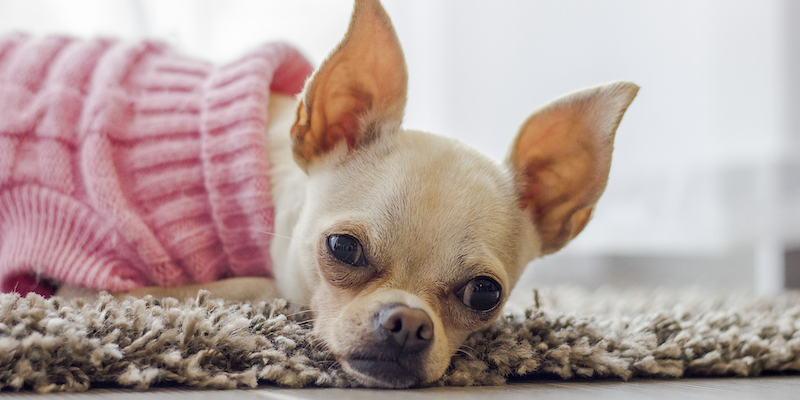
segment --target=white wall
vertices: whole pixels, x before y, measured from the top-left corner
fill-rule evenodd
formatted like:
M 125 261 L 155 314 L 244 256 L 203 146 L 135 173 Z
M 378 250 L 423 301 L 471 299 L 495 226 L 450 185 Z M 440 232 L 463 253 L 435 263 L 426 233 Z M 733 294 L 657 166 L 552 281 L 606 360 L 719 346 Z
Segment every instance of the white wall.
M 617 79 L 631 80 L 643 87 L 620 126 L 609 189 L 591 226 L 573 247 L 573 251 L 710 251 L 726 246 L 728 236 L 719 175 L 731 167 L 756 166 L 774 159 L 780 152 L 784 138 L 785 44 L 782 1 L 579 1 L 494 1 L 489 8 L 484 1 L 441 2 L 432 10 L 442 31 L 415 35 L 415 20 L 402 13 L 396 17 L 399 32 L 407 47 L 412 79 L 409 124 L 440 126 L 444 133 L 462 137 L 498 158 L 504 156 L 510 140 L 522 120 L 534 108 L 555 97 L 575 89 Z M 428 98 L 416 84 L 420 80 L 437 88 L 437 94 Z M 426 55 L 439 53 L 438 65 L 431 69 Z

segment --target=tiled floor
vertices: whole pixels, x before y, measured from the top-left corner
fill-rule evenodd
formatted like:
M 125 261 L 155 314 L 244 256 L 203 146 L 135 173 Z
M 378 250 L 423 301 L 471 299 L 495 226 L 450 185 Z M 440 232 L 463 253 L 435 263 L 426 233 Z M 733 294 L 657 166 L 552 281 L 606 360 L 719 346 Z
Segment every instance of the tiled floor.
M 613 399 L 617 400 L 672 399 L 686 400 L 699 399 L 718 399 L 723 400 L 756 399 L 763 400 L 800 399 L 800 376 L 779 377 L 661 380 L 641 380 L 629 382 L 611 381 L 594 381 L 572 382 L 555 381 L 521 382 L 495 387 L 449 388 L 436 388 L 405 390 L 330 389 L 294 389 L 262 388 L 250 390 L 212 391 L 164 389 L 145 392 L 100 389 L 78 394 L 60 394 L 38 395 L 27 393 L 16 393 L 0 392 L 2 400 L 25 399 L 92 400 L 110 398 L 125 400 L 226 400 L 230 399 L 261 400 L 339 399 L 390 400 L 454 399 L 463 400 L 514 400 L 519 399 L 552 400 Z

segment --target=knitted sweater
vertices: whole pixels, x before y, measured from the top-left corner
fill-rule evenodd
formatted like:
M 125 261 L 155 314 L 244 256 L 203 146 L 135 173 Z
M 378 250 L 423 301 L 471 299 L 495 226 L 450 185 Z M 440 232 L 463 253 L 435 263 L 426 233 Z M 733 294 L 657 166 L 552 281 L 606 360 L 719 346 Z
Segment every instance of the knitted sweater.
M 99 290 L 124 291 L 152 285 L 165 286 L 208 282 L 232 276 L 271 276 L 270 244 L 274 218 L 271 200 L 266 136 L 267 106 L 270 90 L 290 94 L 298 93 L 313 68 L 296 50 L 284 44 L 268 44 L 221 68 L 179 54 L 157 42 L 122 43 L 111 40 L 80 40 L 63 37 L 32 38 L 19 34 L 0 37 L 0 290 L 52 294 L 53 282 L 64 282 Z

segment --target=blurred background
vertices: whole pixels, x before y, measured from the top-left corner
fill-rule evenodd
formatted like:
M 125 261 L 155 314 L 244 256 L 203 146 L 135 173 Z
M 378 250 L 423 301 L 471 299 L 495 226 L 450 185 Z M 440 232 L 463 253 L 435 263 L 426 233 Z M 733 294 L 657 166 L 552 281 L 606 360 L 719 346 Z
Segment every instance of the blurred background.
M 588 228 L 562 252 L 531 264 L 522 284 L 537 286 L 565 283 L 628 286 L 705 287 L 718 290 L 743 289 L 769 293 L 800 286 L 800 51 L 800 2 L 789 0 L 653 0 L 549 0 L 384 0 L 405 50 L 411 80 L 405 126 L 456 137 L 501 160 L 519 126 L 531 111 L 559 96 L 583 87 L 620 79 L 634 81 L 642 88 L 619 127 L 609 185 Z M 295 44 L 317 65 L 344 34 L 353 3 L 349 0 L 0 0 L 0 34 L 18 30 L 39 34 L 62 33 L 83 37 L 109 36 L 127 39 L 151 38 L 166 41 L 185 53 L 216 62 L 230 61 L 265 41 L 285 40 Z

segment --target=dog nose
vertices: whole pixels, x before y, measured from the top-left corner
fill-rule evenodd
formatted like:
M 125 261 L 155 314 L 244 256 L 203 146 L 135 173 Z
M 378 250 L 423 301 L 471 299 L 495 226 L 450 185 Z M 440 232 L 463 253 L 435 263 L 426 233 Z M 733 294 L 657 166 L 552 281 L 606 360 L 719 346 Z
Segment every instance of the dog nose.
M 381 311 L 378 316 L 378 323 L 385 331 L 391 339 L 405 351 L 411 352 L 423 350 L 431 341 L 433 337 L 433 323 L 428 313 L 421 309 L 408 307 L 403 305 L 395 305 Z

